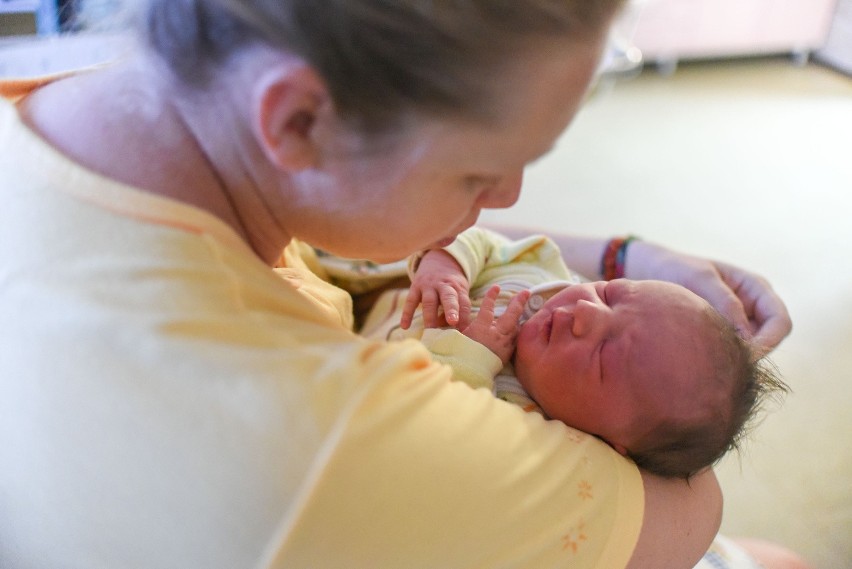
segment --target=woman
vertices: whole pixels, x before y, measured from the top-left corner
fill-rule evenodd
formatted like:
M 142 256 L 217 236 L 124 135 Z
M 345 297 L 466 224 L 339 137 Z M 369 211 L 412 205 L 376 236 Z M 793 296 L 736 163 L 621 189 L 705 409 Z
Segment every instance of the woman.
M 307 0 L 155 0 L 145 7 L 142 44 L 133 57 L 107 68 L 45 83 L 2 85 L 13 104 L 0 105 L 2 221 L 0 225 L 0 314 L 15 326 L 1 337 L 2 567 L 472 567 L 476 566 L 691 567 L 706 549 L 719 525 L 721 494 L 712 472 L 682 484 L 642 473 L 594 438 L 519 413 L 457 383 L 414 342 L 389 345 L 359 339 L 352 331 L 351 297 L 312 273 L 313 259 L 304 242 L 340 255 L 386 261 L 448 242 L 474 222 L 483 207 L 508 207 L 517 199 L 523 166 L 546 152 L 577 110 L 595 69 L 618 0 L 481 2 L 372 1 L 323 3 Z M 751 317 L 764 346 L 774 346 L 791 328 L 783 305 L 762 279 L 645 244 L 629 261 L 630 270 L 688 283 L 741 322 Z M 599 255 L 604 245 L 565 240 L 571 257 Z

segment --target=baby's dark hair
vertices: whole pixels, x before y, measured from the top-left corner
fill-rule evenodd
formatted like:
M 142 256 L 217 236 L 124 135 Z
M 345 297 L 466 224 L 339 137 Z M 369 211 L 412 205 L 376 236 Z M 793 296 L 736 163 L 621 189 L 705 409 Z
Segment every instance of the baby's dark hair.
M 729 386 L 729 407 L 709 414 L 704 421 L 689 426 L 674 420 L 665 420 L 656 425 L 644 439 L 649 446 L 628 451 L 627 455 L 641 468 L 663 477 L 686 479 L 719 461 L 728 451 L 740 449 L 743 440 L 756 423 L 758 414 L 767 400 L 780 398 L 790 390 L 767 357 L 757 360 L 748 342 L 741 338 L 732 325 L 718 312 L 708 307 L 705 311 L 708 323 L 715 329 L 714 342 L 708 349 L 712 350 L 713 376 L 706 379 Z

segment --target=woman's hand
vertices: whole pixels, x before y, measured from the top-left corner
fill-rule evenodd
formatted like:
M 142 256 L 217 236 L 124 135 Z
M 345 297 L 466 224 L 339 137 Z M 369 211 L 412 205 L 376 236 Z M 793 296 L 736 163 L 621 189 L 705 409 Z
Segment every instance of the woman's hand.
M 678 253 L 648 242 L 633 241 L 627 250 L 626 273 L 627 278 L 665 280 L 681 284 L 705 299 L 731 322 L 742 336 L 753 343 L 759 358 L 773 349 L 791 332 L 792 324 L 787 308 L 766 279 L 758 275 L 728 264 Z

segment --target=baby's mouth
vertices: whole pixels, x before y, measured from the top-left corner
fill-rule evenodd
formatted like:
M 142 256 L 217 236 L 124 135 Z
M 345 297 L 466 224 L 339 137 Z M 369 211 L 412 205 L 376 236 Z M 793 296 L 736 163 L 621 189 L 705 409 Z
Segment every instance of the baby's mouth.
M 551 339 L 553 326 L 553 313 L 551 313 L 548 318 L 546 322 L 544 328 L 546 344 L 547 343 L 549 344 Z

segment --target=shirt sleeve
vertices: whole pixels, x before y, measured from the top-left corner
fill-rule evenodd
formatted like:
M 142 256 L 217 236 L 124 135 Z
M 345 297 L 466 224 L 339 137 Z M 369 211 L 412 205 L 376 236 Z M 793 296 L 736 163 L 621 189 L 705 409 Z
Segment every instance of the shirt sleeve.
M 371 568 L 382 567 L 433 568 L 515 567 L 524 569 L 551 567 L 615 569 L 626 566 L 639 535 L 643 512 L 643 485 L 637 468 L 597 439 L 494 398 L 488 391 L 472 389 L 463 383 L 451 382 L 445 367 L 428 361 L 428 353 L 414 341 L 406 341 L 404 351 L 423 356 L 403 362 L 385 358 L 378 347 L 366 364 L 383 373 L 341 419 L 314 464 L 291 513 L 283 520 L 262 564 L 263 569 L 323 567 Z

